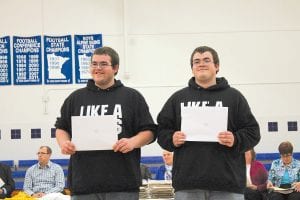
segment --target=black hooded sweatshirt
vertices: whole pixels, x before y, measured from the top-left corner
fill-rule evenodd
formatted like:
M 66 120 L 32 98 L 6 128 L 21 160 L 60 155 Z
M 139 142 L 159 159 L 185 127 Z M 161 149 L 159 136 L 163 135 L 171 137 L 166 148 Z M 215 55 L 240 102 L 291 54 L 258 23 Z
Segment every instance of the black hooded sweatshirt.
M 197 189 L 217 191 L 224 191 L 238 193 L 242 193 L 246 183 L 246 172 L 244 152 L 253 147 L 259 142 L 260 138 L 259 126 L 251 111 L 247 102 L 243 95 L 235 89 L 230 87 L 225 78 L 217 78 L 217 84 L 207 88 L 203 88 L 195 83 L 194 77 L 189 80 L 189 86 L 174 93 L 167 101 L 163 107 L 157 118 L 158 126 L 158 142 L 161 147 L 170 151 L 174 151 L 174 157 L 172 174 L 174 191 L 193 189 Z M 228 147 L 215 142 L 195 142 L 187 141 L 181 146 L 177 148 L 172 144 L 172 137 L 175 131 L 181 130 L 181 102 L 186 106 L 196 105 L 199 106 L 219 106 L 228 107 L 228 121 L 227 130 L 231 131 L 234 135 L 235 142 L 233 147 Z
M 115 80 L 115 84 L 110 88 L 103 90 L 95 86 L 94 80 L 89 80 L 86 87 L 75 91 L 66 99 L 61 109 L 61 117 L 57 118 L 55 127 L 67 131 L 72 138 L 71 121 L 71 116 L 79 116 L 100 115 L 117 115 L 118 119 L 119 130 L 118 139 L 123 138 L 129 138 L 136 135 L 139 131 L 149 130 L 153 131 L 155 139 L 156 126 L 150 114 L 149 109 L 142 95 L 137 91 L 131 88 L 125 87 L 119 80 Z M 141 183 L 140 172 L 140 158 L 141 156 L 140 147 L 126 154 L 111 150 L 83 151 L 78 151 L 70 157 L 68 176 L 68 183 L 72 194 L 84 194 L 106 192 L 122 192 L 138 191 Z

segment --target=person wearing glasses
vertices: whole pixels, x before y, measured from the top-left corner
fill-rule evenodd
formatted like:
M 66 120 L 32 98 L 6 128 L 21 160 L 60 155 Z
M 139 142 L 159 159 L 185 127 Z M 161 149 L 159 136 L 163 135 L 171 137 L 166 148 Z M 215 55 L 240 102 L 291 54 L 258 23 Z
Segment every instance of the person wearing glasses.
M 56 129 L 56 138 L 63 154 L 71 155 L 69 165 L 68 181 L 73 200 L 96 200 L 100 199 L 113 200 L 137 200 L 139 197 L 139 188 L 142 182 L 140 170 L 141 147 L 155 141 L 156 137 L 156 126 L 149 111 L 148 106 L 143 96 L 135 89 L 124 86 L 123 83 L 115 78 L 119 69 L 119 56 L 117 52 L 110 47 L 96 48 L 91 57 L 90 72 L 92 79 L 88 80 L 87 86 L 75 91 L 67 97 L 62 106 L 61 111 L 61 115 L 57 120 L 55 125 Z M 118 129 L 115 134 L 116 141 L 112 145 L 111 150 L 101 150 L 77 151 L 76 146 L 72 140 L 72 133 L 71 116 L 100 116 L 102 115 L 113 115 L 117 117 L 116 125 Z M 82 134 L 87 134 L 83 131 Z
M 37 154 L 38 158 L 38 163 L 32 166 L 26 170 L 23 189 L 25 193 L 35 198 L 40 198 L 48 194 L 55 193 L 59 193 L 63 192 L 65 186 L 65 182 L 63 170 L 61 166 L 57 164 L 50 161 L 50 159 L 52 152 L 51 148 L 48 146 L 41 146 Z
M 216 77 L 219 70 L 219 58 L 217 53 L 213 48 L 205 46 L 200 46 L 193 51 L 190 58 L 190 65 L 193 76 L 188 83 L 188 87 L 182 89 L 174 93 L 167 101 L 160 112 L 157 118 L 158 126 L 158 142 L 161 147 L 169 151 L 174 152 L 174 159 L 172 173 L 172 184 L 175 190 L 175 200 L 187 200 L 194 199 L 201 200 L 208 199 L 212 200 L 227 199 L 233 200 L 244 199 L 243 193 L 246 185 L 246 177 L 245 152 L 255 146 L 260 140 L 260 135 L 259 126 L 244 96 L 237 90 L 231 87 L 224 77 Z M 225 111 L 217 108 L 222 107 L 228 108 L 228 112 L 227 121 L 223 119 L 227 126 L 226 130 L 216 132 L 214 137 L 210 136 L 213 134 L 204 130 L 214 130 L 214 127 L 209 127 L 203 122 L 207 117 L 201 120 L 197 117 L 191 118 L 186 117 L 189 111 L 196 111 L 201 115 L 209 111 L 203 107 L 210 107 L 210 111 L 215 113 L 216 110 L 224 115 Z M 189 141 L 188 133 L 181 130 L 183 116 L 191 122 L 198 130 L 202 130 L 198 135 L 196 132 L 193 141 Z M 221 123 L 217 119 L 215 123 Z M 199 136 L 203 136 L 201 140 Z
M 172 176 L 173 158 L 173 152 L 170 152 L 166 150 L 163 150 L 163 158 L 164 164 L 159 167 L 156 173 L 156 179 L 159 180 L 172 180 Z
M 0 199 L 8 198 L 10 197 L 12 192 L 14 191 L 15 187 L 15 183 L 12 177 L 12 172 L 9 166 L 5 164 L 0 162 Z
M 286 141 L 279 144 L 278 150 L 280 154 L 280 158 L 272 162 L 269 172 L 267 188 L 268 188 L 272 191 L 274 186 L 277 187 L 286 189 L 293 188 L 288 194 L 283 194 L 275 190 L 269 194 L 269 200 L 300 200 L 300 161 L 293 158 L 293 147 L 292 142 Z

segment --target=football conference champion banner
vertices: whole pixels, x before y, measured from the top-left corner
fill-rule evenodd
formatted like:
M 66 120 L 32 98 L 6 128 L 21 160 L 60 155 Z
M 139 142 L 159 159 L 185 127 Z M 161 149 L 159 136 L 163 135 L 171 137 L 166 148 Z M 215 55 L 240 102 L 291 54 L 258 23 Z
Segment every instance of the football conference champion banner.
M 93 53 L 96 48 L 102 47 L 102 34 L 95 34 L 91 35 L 75 35 L 75 77 L 76 83 L 86 83 L 88 79 L 90 79 L 91 78 L 89 70 L 90 63 L 91 61 L 91 57 Z
M 42 66 L 41 55 L 41 36 L 23 37 L 13 36 L 13 53 L 14 83 L 16 85 L 34 85 L 42 83 L 42 75 L 41 70 Z
M 0 85 L 11 85 L 11 65 L 10 48 L 10 36 L 0 37 Z
M 72 84 L 72 44 L 71 35 L 67 35 L 65 36 L 44 36 L 44 84 Z

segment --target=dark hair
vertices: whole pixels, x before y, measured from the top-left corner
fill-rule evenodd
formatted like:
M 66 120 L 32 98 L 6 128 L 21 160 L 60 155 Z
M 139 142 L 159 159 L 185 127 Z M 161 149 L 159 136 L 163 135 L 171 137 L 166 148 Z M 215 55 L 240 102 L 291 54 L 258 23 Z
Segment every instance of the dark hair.
M 253 148 L 249 150 L 251 154 L 251 162 L 255 160 L 256 160 L 256 153 L 254 149 Z
M 52 154 L 52 149 L 48 146 L 41 146 L 40 149 L 42 148 L 46 148 L 47 149 L 47 153 L 50 154 Z
M 218 54 L 213 48 L 206 46 L 199 46 L 201 47 L 197 47 L 193 52 L 191 55 L 190 60 L 190 64 L 192 68 L 193 64 L 193 57 L 196 53 L 200 53 L 201 54 L 208 51 L 209 52 L 212 54 L 214 64 L 219 65 L 219 59 Z
M 279 153 L 282 155 L 288 154 L 292 154 L 293 152 L 293 145 L 288 141 L 287 141 L 280 143 L 280 144 L 278 148 Z
M 113 49 L 110 47 L 105 46 L 100 48 L 95 49 L 92 56 L 91 57 L 91 62 L 94 55 L 106 55 L 110 56 L 111 60 L 112 68 L 116 68 L 117 65 L 119 65 L 119 56 L 117 52 Z M 116 71 L 115 76 L 117 73 Z

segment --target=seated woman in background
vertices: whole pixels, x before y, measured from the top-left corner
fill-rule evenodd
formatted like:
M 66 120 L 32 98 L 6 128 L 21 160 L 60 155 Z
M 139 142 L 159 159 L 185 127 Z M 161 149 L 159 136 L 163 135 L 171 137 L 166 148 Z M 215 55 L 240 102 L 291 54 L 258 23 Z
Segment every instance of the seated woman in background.
M 293 187 L 295 189 L 291 193 L 287 194 L 283 194 L 275 191 L 269 194 L 269 200 L 300 200 L 300 162 L 293 158 L 293 146 L 290 142 L 286 141 L 281 143 L 278 148 L 280 155 L 280 159 L 274 160 L 272 163 L 271 168 L 269 172 L 268 183 L 267 187 L 270 188 L 274 187 L 289 188 Z
M 267 185 L 268 173 L 266 169 L 262 163 L 258 161 L 254 160 L 256 159 L 256 155 L 254 150 L 252 149 L 246 152 L 245 151 L 246 167 L 247 183 L 246 188 L 244 194 L 245 200 L 263 200 L 267 193 Z

